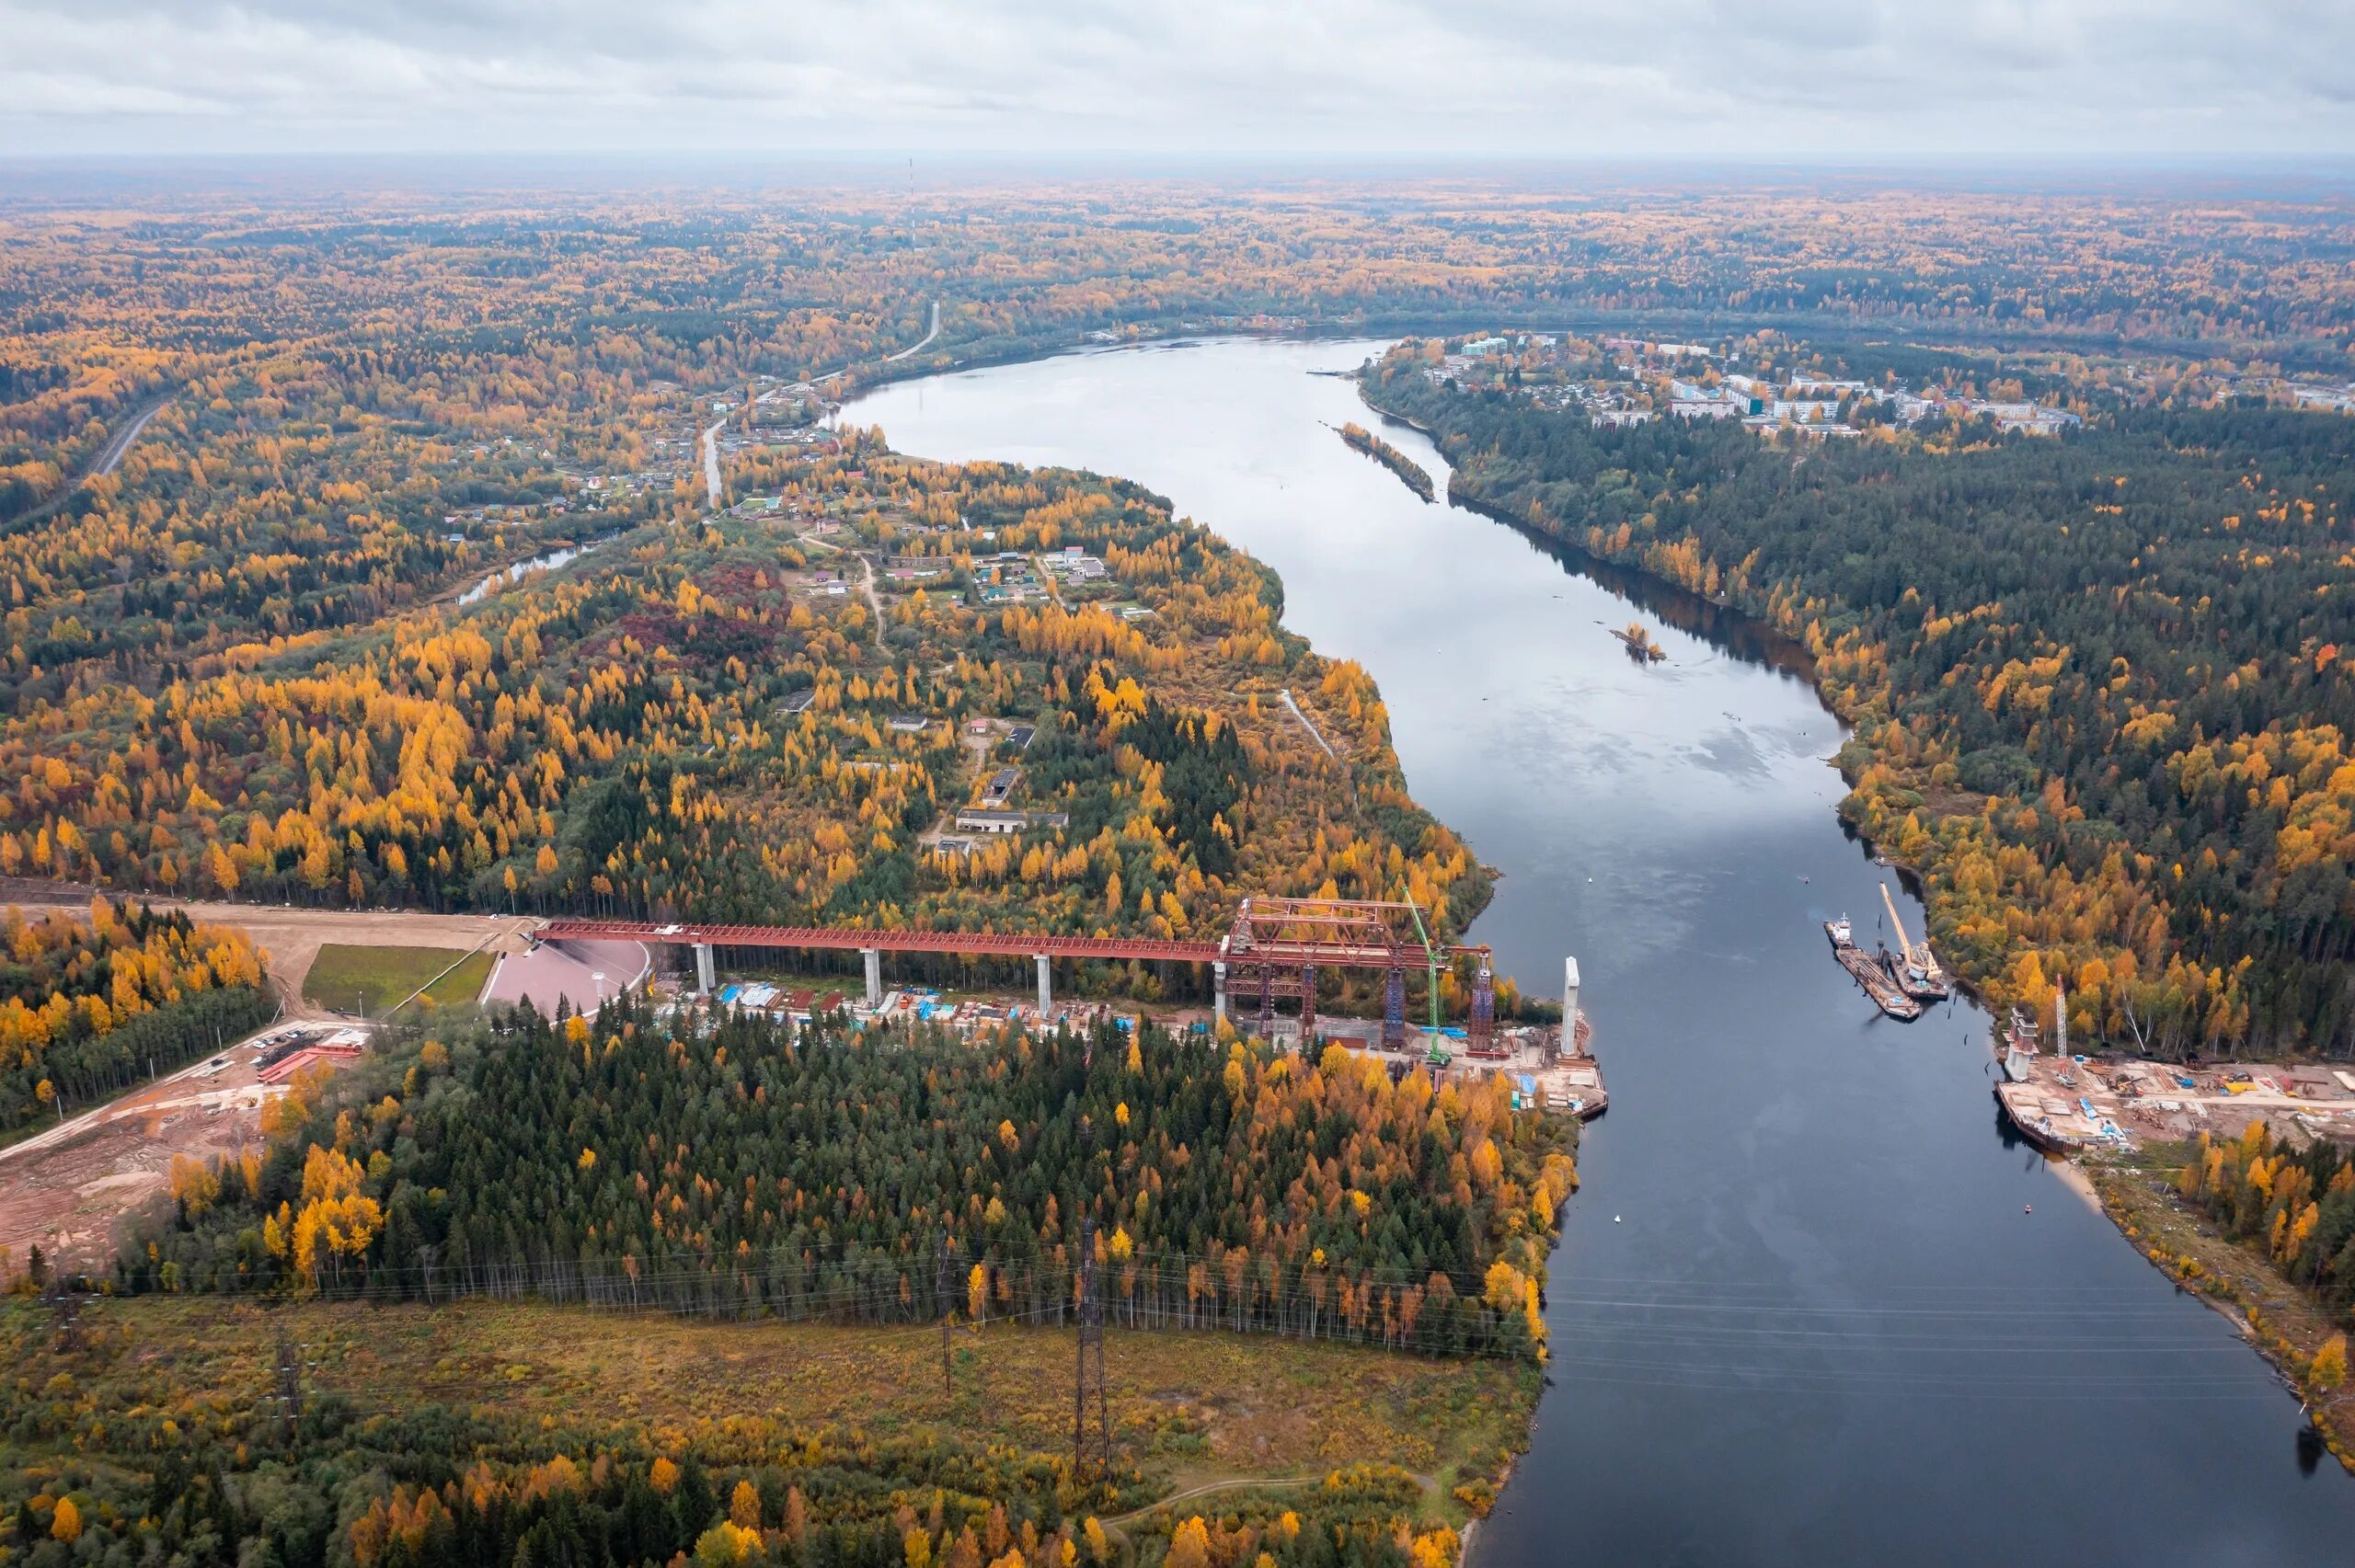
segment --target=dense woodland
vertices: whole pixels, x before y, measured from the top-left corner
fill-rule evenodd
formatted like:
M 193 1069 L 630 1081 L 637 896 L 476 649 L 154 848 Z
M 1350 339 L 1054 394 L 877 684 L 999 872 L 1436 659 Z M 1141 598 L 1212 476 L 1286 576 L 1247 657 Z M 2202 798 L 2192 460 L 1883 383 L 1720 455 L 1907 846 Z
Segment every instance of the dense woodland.
M 2262 1253 L 2283 1276 L 2333 1308 L 2343 1322 L 2355 1322 L 2355 1160 L 2343 1146 L 2319 1139 L 2300 1150 L 2269 1138 L 2262 1119 L 2251 1120 L 2238 1139 L 2220 1140 L 2204 1132 L 2177 1178 L 2181 1196 L 2202 1207 L 2228 1237 Z M 2345 1377 L 2343 1335 L 2336 1368 L 2323 1367 L 2324 1386 L 2334 1386 Z
M 980 1047 L 926 1026 L 862 1036 L 837 1015 L 797 1031 L 756 1014 L 682 1030 L 633 1001 L 555 1024 L 519 1010 L 450 1045 L 433 1041 L 314 1094 L 306 1118 L 266 1155 L 178 1172 L 172 1223 L 127 1245 L 121 1283 L 132 1289 L 297 1291 L 412 1299 L 503 1291 L 631 1307 L 879 1322 L 1063 1321 L 1074 1293 L 1080 1226 L 1092 1220 L 1110 1320 L 1128 1326 L 1249 1329 L 1451 1353 L 1539 1354 L 1544 1337 L 1535 1305 L 1558 1207 L 1576 1184 L 1568 1123 L 1513 1108 L 1500 1076 L 1434 1088 L 1419 1070 L 1394 1086 L 1379 1064 L 1333 1047 L 1315 1063 L 1200 1032 L 1021 1036 Z
M 1855 790 L 1843 808 L 1874 840 L 1926 876 L 1933 937 L 1942 956 L 1995 998 L 2050 1012 L 2053 986 L 2065 983 L 2076 1031 L 2168 1055 L 2232 1049 L 2355 1053 L 2355 687 L 2338 655 L 2355 633 L 2346 530 L 2355 498 L 2355 421 L 2266 408 L 2119 408 L 2057 440 L 1953 421 L 1838 442 L 1786 444 L 1729 423 L 1670 419 L 1617 430 L 1492 394 L 1462 395 L 1422 376 L 1418 349 L 1395 354 L 1370 384 L 1376 401 L 1433 428 L 1456 467 L 1455 493 L 1581 550 L 1752 612 L 1807 644 L 1820 684 L 1857 733 L 1843 760 Z
M 451 1043 L 416 1038 L 339 1077 L 304 1076 L 274 1113 L 270 1149 L 175 1168 L 169 1209 L 125 1247 L 111 1289 L 270 1299 L 448 1300 L 459 1293 L 524 1294 L 616 1310 L 920 1325 L 948 1320 L 961 1335 L 1069 1320 L 1082 1235 L 1093 1233 L 1109 1315 L 1117 1326 L 1259 1331 L 1444 1353 L 1543 1357 L 1538 1298 L 1559 1203 L 1576 1184 L 1572 1124 L 1512 1109 L 1501 1079 L 1433 1087 L 1336 1048 L 1314 1064 L 1241 1040 L 1117 1030 L 969 1043 L 922 1027 L 862 1035 L 839 1016 L 800 1029 L 728 1013 L 688 1025 L 632 999 L 584 1018 L 502 1013 Z M 240 1392 L 206 1391 L 201 1357 L 158 1371 L 122 1326 L 18 1306 L 0 1319 L 15 1372 L 0 1388 L 15 1458 L 0 1546 L 26 1562 L 350 1564 L 669 1562 L 984 1568 L 1127 1563 L 1189 1568 L 1447 1568 L 1460 1549 L 1408 1472 L 1356 1464 L 1306 1492 L 1200 1517 L 1181 1509 L 1110 1532 L 1096 1517 L 1132 1508 L 1155 1486 L 1123 1446 L 1109 1473 L 937 1429 L 891 1436 L 749 1413 L 684 1428 L 587 1414 L 559 1423 L 316 1392 L 290 1423 L 273 1374 Z
M 775 457 L 753 470 L 798 511 L 626 532 L 564 574 L 536 576 L 473 604 L 442 603 L 339 637 L 304 633 L 193 664 L 150 695 L 131 683 L 95 685 L 63 712 L 32 703 L 0 755 L 40 756 L 6 805 L 18 830 L 0 830 L 0 868 L 221 897 L 963 928 L 1010 921 L 1064 931 L 1188 934 L 1221 928 L 1241 887 L 1287 893 L 1411 898 L 1455 930 L 1487 899 L 1488 877 L 1467 849 L 1406 796 L 1378 694 L 1361 668 L 1320 658 L 1280 626 L 1281 592 L 1266 570 L 1134 487 L 1086 476 L 904 461 L 864 435 L 833 453 Z M 821 551 L 800 518 L 885 551 L 927 546 L 967 573 L 975 540 L 1031 552 L 1080 544 L 1107 561 L 1144 613 L 1125 618 L 1095 602 L 974 605 L 958 592 L 893 592 L 879 621 L 862 596 L 815 597 L 805 584 Z M 1024 806 L 1068 814 L 1069 826 L 939 854 L 922 837 L 979 784 L 958 731 L 983 715 L 1039 726 Z M 1346 752 L 1328 760 L 1273 699 L 1288 684 Z
M 185 913 L 93 898 L 85 920 L 59 910 L 30 919 L 13 906 L 0 919 L 0 1141 L 150 1075 L 173 1069 L 252 1032 L 277 1011 L 263 989 L 260 956 L 242 931 L 192 922 Z
M 1075 185 L 944 195 L 857 189 L 764 195 L 447 196 L 434 209 L 304 189 L 158 198 L 132 223 L 24 196 L 0 211 L 0 765 L 24 783 L 0 800 L 0 873 L 284 900 L 972 924 L 1013 905 L 1057 929 L 1195 930 L 1225 918 L 1232 887 L 1412 896 L 1453 931 L 1486 899 L 1487 877 L 1462 845 L 1407 801 L 1364 672 L 1318 660 L 1275 625 L 1281 592 L 1266 574 L 1143 495 L 1094 478 L 909 464 L 866 440 L 731 460 L 723 500 L 785 494 L 799 509 L 736 517 L 708 508 L 691 446 L 697 421 L 753 375 L 875 377 L 942 303 L 940 340 L 888 374 L 1034 352 L 1097 333 L 1457 319 L 1500 311 L 1633 318 L 1667 312 L 2100 344 L 2132 338 L 2211 342 L 2284 363 L 2339 354 L 2350 317 L 2343 212 L 2270 196 L 2186 211 L 2165 192 L 1906 194 L 1855 181 L 1810 189 L 1561 192 L 1435 180 L 1400 189 Z M 994 526 L 998 548 L 1086 544 L 1149 616 L 1066 592 L 1047 607 L 969 608 L 956 594 L 892 594 L 879 624 L 858 594 L 820 601 L 793 586 L 829 557 L 803 528 L 838 517 L 857 547 L 955 555 L 960 521 Z M 1028 805 L 1073 813 L 1074 831 L 942 863 L 916 841 L 973 783 L 948 731 L 867 734 L 890 711 L 1049 721 L 1096 749 L 1097 788 Z M 1231 815 L 1168 789 L 1198 770 L 1121 741 L 1142 699 L 1205 747 L 1233 724 L 1246 766 L 1216 768 Z M 458 589 L 553 544 L 603 542 L 586 563 L 467 604 Z M 1288 684 L 1345 748 L 1346 780 L 1262 702 Z M 117 473 L 72 485 L 111 433 L 161 396 L 164 406 Z M 820 701 L 797 718 L 777 704 L 812 688 Z
M 2343 367 L 2355 319 L 2355 235 L 2339 207 L 2302 198 L 1791 187 L 1568 191 L 1438 180 L 1371 188 L 1045 184 L 1016 189 L 398 198 L 297 189 L 156 199 L 137 213 L 0 197 L 0 874 L 283 901 L 1203 933 L 1244 890 L 1412 898 L 1452 932 L 1487 898 L 1488 873 L 1407 795 L 1371 679 L 1284 634 L 1273 576 L 1133 487 L 1087 475 L 904 460 L 875 431 L 746 454 L 711 506 L 689 448 L 697 423 L 754 375 L 869 379 L 1174 330 L 1703 319 L 1865 338 L 2046 344 L 2037 385 L 2069 383 L 2074 355 L 2148 342 L 2203 361 Z M 284 1299 L 534 1292 L 612 1307 L 973 1326 L 1063 1321 L 1087 1219 L 1114 1320 L 1530 1358 L 1554 1209 L 1576 1180 L 1562 1127 L 1511 1109 L 1498 1084 L 1394 1083 L 1340 1052 L 1313 1063 L 1200 1035 L 950 1040 L 733 1017 L 687 1027 L 629 1001 L 590 1020 L 502 1015 L 281 1101 L 269 1150 L 173 1172 L 171 1208 L 122 1258 L 117 1288 Z M 2352 780 L 2340 665 L 2346 424 L 2223 407 L 2192 372 L 2076 438 L 2040 444 L 1957 428 L 1799 452 L 1720 428 L 1608 431 L 1402 382 L 1376 392 L 1440 430 L 1467 491 L 1578 546 L 1747 606 L 1804 638 L 1860 737 L 1852 814 L 1929 876 L 1942 950 L 2000 996 L 2036 1004 L 2065 975 L 2081 1026 L 2178 1051 L 2240 1044 L 2348 1050 Z M 126 1344 L 14 1308 L 1 1413 L 16 1447 L 0 1552 L 33 1563 L 727 1562 L 1439 1568 L 1456 1554 L 1404 1473 L 1344 1472 L 1285 1512 L 1255 1505 L 1120 1545 L 1093 1522 L 1117 1483 L 983 1444 L 742 1422 L 691 1434 L 458 1414 L 184 1393 Z M 266 1011 L 251 949 L 130 905 L 12 927 L 0 1013 L 0 1114 L 8 1131 Z M 982 606 L 959 590 L 812 591 L 844 552 L 937 556 L 967 585 L 991 549 L 1086 548 L 1129 595 Z M 925 837 L 983 772 L 959 738 L 974 718 L 1036 724 L 1021 803 L 1070 821 L 943 855 Z M 2342 1173 L 2302 1167 L 2314 1201 L 2282 1221 L 2319 1288 Z M 595 544 L 585 559 L 467 601 L 471 583 L 557 544 Z M 80 481 L 130 419 L 161 406 L 116 473 Z M 1288 686 L 1343 755 L 1330 761 L 1271 701 Z M 2201 1175 L 2240 1211 L 2256 1163 Z M 940 341 L 884 372 L 939 301 Z

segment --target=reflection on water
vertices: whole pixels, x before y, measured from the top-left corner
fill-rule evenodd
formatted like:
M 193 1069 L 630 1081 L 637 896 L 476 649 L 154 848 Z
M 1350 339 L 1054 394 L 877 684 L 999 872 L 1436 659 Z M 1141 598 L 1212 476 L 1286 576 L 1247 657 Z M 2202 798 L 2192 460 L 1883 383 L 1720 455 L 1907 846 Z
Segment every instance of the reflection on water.
M 1357 365 L 1377 344 L 1231 342 L 1082 355 L 888 387 L 848 411 L 913 453 L 1083 467 L 1141 480 L 1281 573 L 1288 625 L 1379 679 L 1413 792 L 1507 875 L 1471 933 L 1531 992 L 1557 994 L 1566 952 L 1579 957 L 1614 1107 L 1590 1132 L 1545 1303 L 1555 1356 L 1532 1447 L 1476 1547 L 1488 1564 L 1982 1564 L 2021 1556 L 2103 1564 L 2344 1561 L 2355 1534 L 2355 1482 L 2298 1448 L 2299 1410 L 2222 1318 L 2177 1290 L 1993 1116 L 1985 1017 L 1961 1001 L 1903 1025 L 1880 1017 L 1828 954 L 1821 921 L 1841 912 L 1875 926 L 1885 876 L 1837 820 L 1839 726 L 1813 695 L 1804 651 L 1709 601 L 1641 580 L 1459 507 L 1429 507 L 1325 428 L 1366 416 L 1350 383 L 1306 372 Z M 1450 469 L 1425 437 L 1393 422 L 1384 434 L 1444 486 Z M 1640 616 L 1668 659 L 1632 665 L 1610 631 Z
M 605 540 L 594 540 L 582 544 L 563 546 L 495 571 L 459 596 L 458 602 L 463 606 L 479 601 L 502 584 L 516 582 L 532 572 L 559 567 L 598 548 Z

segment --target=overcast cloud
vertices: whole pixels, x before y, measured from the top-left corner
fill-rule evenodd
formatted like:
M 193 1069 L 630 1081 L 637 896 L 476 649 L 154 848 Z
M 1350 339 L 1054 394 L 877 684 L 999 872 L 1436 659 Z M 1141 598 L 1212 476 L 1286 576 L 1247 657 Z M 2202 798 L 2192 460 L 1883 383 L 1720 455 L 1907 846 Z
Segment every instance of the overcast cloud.
M 411 151 L 787 152 L 851 149 L 1057 152 L 1314 152 L 1872 158 L 1905 155 L 2350 155 L 2355 143 L 2355 5 L 2338 0 L 1123 0 L 1082 6 L 1047 0 L 0 0 L 0 152 Z

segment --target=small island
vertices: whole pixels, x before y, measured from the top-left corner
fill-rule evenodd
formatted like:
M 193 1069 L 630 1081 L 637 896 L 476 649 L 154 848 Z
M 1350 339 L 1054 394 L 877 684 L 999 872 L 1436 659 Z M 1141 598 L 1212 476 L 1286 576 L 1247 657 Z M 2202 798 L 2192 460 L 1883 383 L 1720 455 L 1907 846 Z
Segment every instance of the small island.
M 1399 449 L 1353 421 L 1340 427 L 1339 434 L 1348 445 L 1383 464 L 1393 471 L 1407 487 L 1427 502 L 1434 500 L 1435 486 L 1430 475 Z
M 1665 648 L 1656 642 L 1640 622 L 1631 621 L 1626 627 L 1614 629 L 1612 635 L 1623 642 L 1632 658 L 1643 663 L 1663 660 L 1666 657 Z

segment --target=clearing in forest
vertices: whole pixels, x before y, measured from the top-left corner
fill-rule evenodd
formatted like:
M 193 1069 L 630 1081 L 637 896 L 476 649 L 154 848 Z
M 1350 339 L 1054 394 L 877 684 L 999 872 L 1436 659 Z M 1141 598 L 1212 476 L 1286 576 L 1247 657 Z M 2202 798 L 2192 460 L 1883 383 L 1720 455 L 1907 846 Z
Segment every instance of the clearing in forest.
M 423 989 L 417 1001 L 440 1006 L 471 1003 L 481 994 L 495 957 L 490 952 L 429 947 L 373 947 L 330 944 L 321 946 L 304 979 L 304 993 L 313 1003 L 341 1013 L 379 1016 Z

